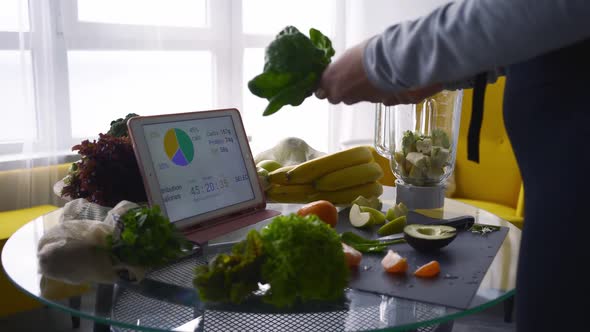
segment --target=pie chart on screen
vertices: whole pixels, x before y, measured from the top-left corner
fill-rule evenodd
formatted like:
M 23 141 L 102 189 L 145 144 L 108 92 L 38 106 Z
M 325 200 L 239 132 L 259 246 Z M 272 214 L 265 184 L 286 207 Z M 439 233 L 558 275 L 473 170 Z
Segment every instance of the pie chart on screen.
M 170 128 L 166 133 L 164 137 L 164 148 L 167 155 L 170 160 L 175 164 L 179 166 L 185 166 L 189 165 L 192 161 L 194 156 L 194 147 L 192 142 L 190 138 L 187 133 L 180 129 L 176 128 Z

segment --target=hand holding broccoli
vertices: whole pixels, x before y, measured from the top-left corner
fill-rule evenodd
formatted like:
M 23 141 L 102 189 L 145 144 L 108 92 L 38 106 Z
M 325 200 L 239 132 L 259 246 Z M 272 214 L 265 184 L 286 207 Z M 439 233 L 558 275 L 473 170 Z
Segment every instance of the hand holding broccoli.
M 279 33 L 266 49 L 264 71 L 249 81 L 248 88 L 256 96 L 268 99 L 269 103 L 263 114 L 265 116 L 273 114 L 286 105 L 298 106 L 315 91 L 323 71 L 330 62 L 332 57 L 335 53 L 330 39 L 314 28 L 310 29 L 309 38 L 294 27 L 288 26 Z

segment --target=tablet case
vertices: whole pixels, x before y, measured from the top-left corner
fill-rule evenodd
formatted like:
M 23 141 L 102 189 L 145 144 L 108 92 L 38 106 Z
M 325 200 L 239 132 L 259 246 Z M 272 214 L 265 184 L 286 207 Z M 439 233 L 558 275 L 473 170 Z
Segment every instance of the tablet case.
M 262 221 L 271 218 L 280 214 L 280 212 L 272 210 L 266 209 L 266 203 L 262 202 L 258 206 L 214 219 L 208 220 L 196 225 L 180 228 L 180 230 L 185 236 L 189 240 L 201 246 L 210 240 L 225 234 L 236 230 Z M 141 171 L 140 173 L 147 188 L 147 181 L 144 174 L 141 160 L 135 151 Z M 217 110 L 202 111 L 199 113 L 206 112 L 211 112 L 229 110 L 236 110 L 234 109 L 221 109 Z M 152 203 L 152 198 L 149 192 L 147 192 L 148 200 Z M 264 195 L 264 191 L 258 180 L 258 184 Z M 168 116 L 172 114 L 163 114 L 162 116 Z M 133 143 L 134 148 L 135 150 L 135 143 Z
M 203 245 L 210 240 L 225 234 L 236 230 L 262 221 L 271 218 L 280 214 L 280 212 L 262 207 L 263 208 L 243 212 L 233 215 L 225 216 L 221 218 L 196 225 L 182 230 L 182 232 L 186 237 L 188 239 L 202 246 Z

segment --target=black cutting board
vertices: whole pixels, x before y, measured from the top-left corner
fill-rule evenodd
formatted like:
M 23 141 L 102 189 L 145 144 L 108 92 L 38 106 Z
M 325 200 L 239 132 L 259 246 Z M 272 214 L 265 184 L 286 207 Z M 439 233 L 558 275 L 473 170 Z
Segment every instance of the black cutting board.
M 455 240 L 445 247 L 434 253 L 419 253 L 405 243 L 390 246 L 391 249 L 397 252 L 408 261 L 409 268 L 405 275 L 397 275 L 386 273 L 381 266 L 381 260 L 387 252 L 376 254 L 363 254 L 363 258 L 358 269 L 351 274 L 351 279 L 349 286 L 354 289 L 382 294 L 463 309 L 467 309 L 481 282 L 506 236 L 508 231 L 507 227 L 502 226 L 500 230 L 483 235 L 465 231 L 459 232 Z M 350 231 L 368 238 L 377 238 L 377 226 L 367 229 L 359 229 L 352 226 L 349 220 L 349 208 L 339 211 L 338 223 L 336 229 L 339 233 Z M 412 274 L 418 267 L 435 259 L 440 263 L 441 272 L 436 278 L 417 278 Z M 419 223 L 423 220 L 433 220 L 413 212 L 408 218 L 408 223 Z

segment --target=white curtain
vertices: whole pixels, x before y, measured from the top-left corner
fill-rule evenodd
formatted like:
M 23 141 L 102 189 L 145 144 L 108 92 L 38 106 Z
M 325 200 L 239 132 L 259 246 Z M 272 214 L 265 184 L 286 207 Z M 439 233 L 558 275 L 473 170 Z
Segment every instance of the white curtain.
M 0 195 L 0 210 L 7 210 L 43 204 L 63 204 L 62 200 L 52 193 L 50 189 L 60 178 L 57 167 L 48 167 L 62 161 L 64 153 L 59 145 L 57 133 L 59 127 L 56 122 L 60 119 L 56 116 L 57 105 L 55 98 L 54 82 L 50 79 L 56 70 L 52 53 L 54 43 L 49 32 L 53 28 L 49 19 L 50 2 L 36 1 L 35 6 L 30 6 L 26 1 L 8 0 L 2 2 L 0 13 L 0 65 L 3 69 L 0 79 L 0 107 L 2 115 L 0 134 L 0 180 L 2 184 Z
M 289 135 L 302 138 L 319 151 L 332 152 L 358 144 L 372 144 L 374 114 L 373 105 L 361 104 L 353 107 L 333 106 L 312 97 L 297 108 L 287 107 L 271 117 L 261 117 L 266 101 L 252 95 L 246 88 L 247 81 L 263 70 L 264 48 L 285 25 L 293 25 L 305 32 L 311 27 L 318 28 L 332 39 L 338 55 L 345 49 L 381 31 L 389 25 L 424 13 L 445 1 L 375 0 L 173 0 L 0 0 L 0 211 L 42 204 L 64 204 L 50 189 L 64 175 L 54 166 L 76 160 L 70 148 L 84 139 L 94 139 L 109 129 L 110 121 L 130 113 L 145 115 L 234 107 L 240 109 L 253 153 L 261 152 Z

